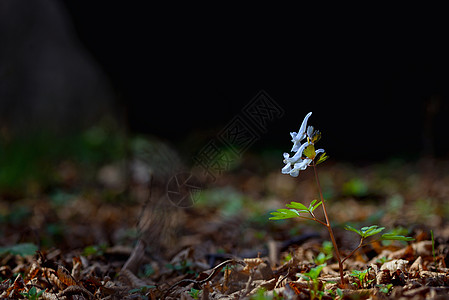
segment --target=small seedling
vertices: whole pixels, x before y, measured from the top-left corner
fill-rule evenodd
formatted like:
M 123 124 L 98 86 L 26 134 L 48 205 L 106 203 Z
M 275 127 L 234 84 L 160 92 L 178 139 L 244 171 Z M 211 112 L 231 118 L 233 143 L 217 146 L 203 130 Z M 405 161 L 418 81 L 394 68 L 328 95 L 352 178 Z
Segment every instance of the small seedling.
M 141 269 L 140 269 L 138 273 L 140 277 L 148 277 L 155 273 L 155 271 L 152 265 L 150 264 L 144 264 Z
M 307 280 L 310 284 L 310 299 L 321 299 L 324 294 L 323 286 L 320 283 L 318 279 L 320 274 L 322 270 L 326 265 L 327 264 L 322 264 L 310 269 L 310 271 L 305 273 L 299 274 L 303 279 Z
M 284 299 L 283 297 L 279 296 L 279 295 L 274 289 L 272 295 L 265 295 L 266 291 L 266 289 L 262 287 L 261 289 L 260 287 L 254 295 L 250 297 L 250 300 L 279 300 Z
M 369 284 L 373 282 L 374 279 L 368 280 L 367 277 L 369 273 L 370 268 L 369 268 L 364 271 L 354 270 L 351 272 L 350 276 L 357 278 L 359 282 L 357 283 L 353 283 L 356 285 L 360 288 L 367 288 Z
M 104 255 L 105 252 L 107 248 L 107 246 L 106 244 L 103 244 L 99 245 L 91 245 L 84 248 L 82 254 L 85 256 L 89 256 L 98 257 Z
M 343 299 L 343 291 L 339 288 L 338 288 L 334 290 L 327 290 L 326 292 L 332 299 L 337 300 Z
M 320 265 L 324 264 L 333 257 L 333 248 L 332 243 L 331 243 L 328 241 L 324 241 L 322 245 L 321 251 L 318 255 L 318 256 L 314 258 L 314 262 L 316 265 Z
M 199 295 L 201 290 L 196 289 L 192 288 L 191 289 L 189 292 L 189 295 L 194 299 L 199 299 Z
M 325 262 L 333 257 L 333 255 L 332 254 L 328 255 L 324 254 L 326 253 L 320 252 L 316 258 L 314 258 L 314 263 L 318 265 L 323 265 L 321 264 L 327 263 Z
M 308 281 L 311 280 L 317 280 L 322 270 L 326 265 L 327 264 L 323 264 L 310 269 L 310 270 L 311 271 L 300 274 L 299 274 L 302 278 Z
M 39 297 L 47 290 L 42 290 L 38 292 L 37 291 L 36 287 L 33 286 L 27 293 L 22 293 L 20 294 L 30 300 L 35 300 L 39 299 Z
M 384 227 L 380 227 L 376 225 L 356 229 L 351 226 L 347 225 L 346 229 L 354 232 L 360 235 L 361 239 L 359 244 L 347 257 L 342 258 L 336 242 L 326 208 L 326 206 L 321 187 L 316 166 L 329 158 L 323 149 L 315 149 L 315 145 L 321 138 L 321 132 L 315 130 L 313 126 L 307 126 L 308 120 L 312 113 L 312 111 L 306 115 L 303 121 L 298 132 L 294 132 L 290 133 L 293 144 L 291 151 L 296 153 L 291 157 L 288 153 L 283 153 L 285 166 L 282 169 L 282 173 L 291 175 L 293 177 L 297 177 L 300 171 L 306 170 L 309 165 L 313 167 L 320 200 L 312 200 L 308 206 L 298 202 L 292 202 L 286 205 L 287 209 L 279 209 L 275 212 L 272 212 L 271 220 L 278 220 L 292 218 L 299 218 L 314 221 L 326 227 L 328 231 L 339 267 L 340 278 L 342 286 L 346 286 L 346 280 L 344 279 L 343 266 L 343 262 L 350 257 L 359 249 L 364 246 L 378 240 L 372 240 L 366 243 L 366 239 L 379 233 L 384 230 Z M 410 241 L 414 239 L 393 233 L 386 233 L 381 236 L 380 240 L 395 240 Z M 316 209 L 321 206 L 324 214 L 324 220 L 319 219 L 314 213 Z
M 249 299 L 254 300 L 268 300 L 269 298 L 265 296 L 266 289 L 262 288 L 259 288 L 256 293 L 257 294 L 255 294 Z
M 282 260 L 283 263 L 287 263 L 289 261 L 293 258 L 293 255 L 290 253 L 286 255 Z
M 143 285 L 145 286 L 141 286 L 141 287 L 129 290 L 128 293 L 132 295 L 135 294 L 139 294 L 140 299 L 148 299 L 148 296 L 144 296 L 143 294 L 145 294 L 149 292 L 149 291 L 157 286 L 154 285 Z
M 393 284 L 379 284 L 381 285 L 376 285 L 376 287 L 378 287 L 380 292 L 385 293 L 383 294 L 388 294 L 391 290 L 393 286 Z
M 377 263 L 381 265 L 382 265 L 387 262 L 391 261 L 393 259 L 390 259 L 386 257 L 382 257 L 378 259 L 377 258 L 376 263 Z

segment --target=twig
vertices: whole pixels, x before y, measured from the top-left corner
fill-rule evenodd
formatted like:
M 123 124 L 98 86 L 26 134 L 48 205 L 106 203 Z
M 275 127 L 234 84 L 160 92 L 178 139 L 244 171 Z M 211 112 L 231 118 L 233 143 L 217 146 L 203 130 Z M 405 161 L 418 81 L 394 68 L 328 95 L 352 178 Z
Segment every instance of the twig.
M 349 254 L 342 260 L 342 264 L 343 263 L 348 259 L 358 250 L 363 247 L 373 243 L 383 241 L 380 239 L 376 239 L 369 241 L 365 243 L 362 242 L 364 242 L 364 238 L 363 237 L 360 241 L 359 245 Z
M 162 298 L 165 299 L 169 292 L 174 288 L 179 285 L 183 283 L 193 283 L 199 285 L 201 285 L 213 279 L 219 272 L 223 266 L 230 264 L 239 264 L 243 266 L 247 265 L 242 261 L 240 260 L 231 259 L 223 262 L 212 268 L 212 272 L 209 276 L 204 279 L 200 280 L 190 279 L 184 279 L 177 282 L 168 288 L 164 294 Z
M 366 245 L 367 244 L 363 244 L 364 239 L 362 238 L 360 241 L 359 245 L 349 254 L 342 260 L 342 264 L 343 263 L 349 258 L 358 250 L 362 247 Z
M 315 221 L 321 224 L 322 225 L 327 226 L 327 224 L 318 219 L 313 215 L 313 218 L 302 216 L 298 215 L 300 216 L 297 217 L 309 220 Z
M 249 277 L 247 282 L 246 285 L 245 289 L 241 295 L 239 295 L 239 299 L 241 299 L 247 296 L 251 291 L 251 287 L 253 280 L 253 278 L 255 270 L 253 269 L 251 269 Z

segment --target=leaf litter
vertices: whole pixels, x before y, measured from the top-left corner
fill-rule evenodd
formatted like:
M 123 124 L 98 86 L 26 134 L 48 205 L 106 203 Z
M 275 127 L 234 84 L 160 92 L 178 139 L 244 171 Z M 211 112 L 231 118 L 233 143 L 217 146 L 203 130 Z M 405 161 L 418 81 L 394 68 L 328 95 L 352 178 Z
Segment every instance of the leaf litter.
M 296 220 L 276 222 L 268 220 L 270 211 L 293 201 L 306 203 L 317 196 L 311 177 L 305 174 L 300 182 L 278 175 L 278 169 L 260 176 L 250 164 L 222 176 L 216 183 L 202 190 L 193 207 L 173 209 L 167 217 L 176 219 L 164 224 L 163 238 L 154 243 L 149 238 L 142 246 L 140 264 L 132 268 L 122 268 L 135 249 L 138 234 L 136 224 L 148 195 L 147 186 L 135 182 L 126 190 L 117 188 L 116 175 L 113 187 L 76 184 L 76 175 L 71 176 L 69 184 L 56 187 L 50 192 L 44 189 L 30 196 L 17 191 L 13 201 L 2 202 L 2 229 L 0 253 L 0 297 L 8 299 L 270 299 L 309 299 L 314 296 L 324 299 L 433 299 L 449 295 L 448 244 L 449 240 L 448 211 L 447 203 L 449 179 L 444 170 L 448 163 L 441 162 L 432 169 L 422 167 L 419 163 L 412 165 L 382 164 L 359 168 L 343 164 L 330 165 L 321 170 L 325 196 L 334 202 L 328 209 L 335 223 L 336 237 L 346 255 L 358 244 L 352 233 L 344 230 L 344 224 L 350 220 L 356 229 L 374 223 L 414 237 L 415 241 L 382 241 L 357 251 L 353 257 L 345 261 L 345 277 L 349 283 L 345 288 L 339 287 L 338 265 L 326 247 L 326 233 L 319 227 Z M 118 172 L 109 166 L 102 174 L 102 180 L 108 180 L 107 171 Z

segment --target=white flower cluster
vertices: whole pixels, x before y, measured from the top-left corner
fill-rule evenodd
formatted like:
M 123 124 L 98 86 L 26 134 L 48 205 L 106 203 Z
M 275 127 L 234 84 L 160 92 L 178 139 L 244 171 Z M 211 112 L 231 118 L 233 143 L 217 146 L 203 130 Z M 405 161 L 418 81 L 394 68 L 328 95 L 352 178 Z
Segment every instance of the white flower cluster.
M 315 154 L 311 156 L 304 156 L 303 153 L 306 148 L 310 145 L 314 145 L 314 144 L 319 138 L 320 133 L 314 130 L 313 126 L 307 127 L 307 123 L 310 116 L 311 116 L 312 112 L 309 112 L 304 119 L 298 132 L 291 132 L 290 134 L 292 138 L 293 146 L 291 150 L 292 152 L 296 152 L 292 157 L 287 153 L 283 153 L 284 159 L 283 163 L 287 164 L 282 168 L 282 173 L 291 175 L 293 177 L 297 177 L 300 170 L 305 170 L 312 162 L 315 157 L 320 153 L 324 153 L 324 149 L 319 149 L 315 150 Z M 300 143 L 307 138 L 307 141 L 302 144 Z

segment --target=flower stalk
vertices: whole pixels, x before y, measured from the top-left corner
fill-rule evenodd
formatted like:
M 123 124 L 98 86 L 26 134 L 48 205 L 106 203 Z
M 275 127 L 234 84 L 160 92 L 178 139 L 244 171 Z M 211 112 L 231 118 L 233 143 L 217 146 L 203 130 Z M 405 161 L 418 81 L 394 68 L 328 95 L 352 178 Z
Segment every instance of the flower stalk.
M 318 188 L 319 193 L 322 204 L 323 212 L 325 217 L 325 221 L 326 221 L 325 225 L 329 233 L 330 238 L 334 248 L 335 255 L 339 265 L 339 270 L 341 282 L 341 285 L 344 286 L 346 285 L 346 282 L 344 278 L 343 267 L 343 263 L 333 232 L 329 219 L 326 208 L 325 201 L 323 196 L 321 187 L 315 163 L 313 163 L 313 167 L 316 181 Z

